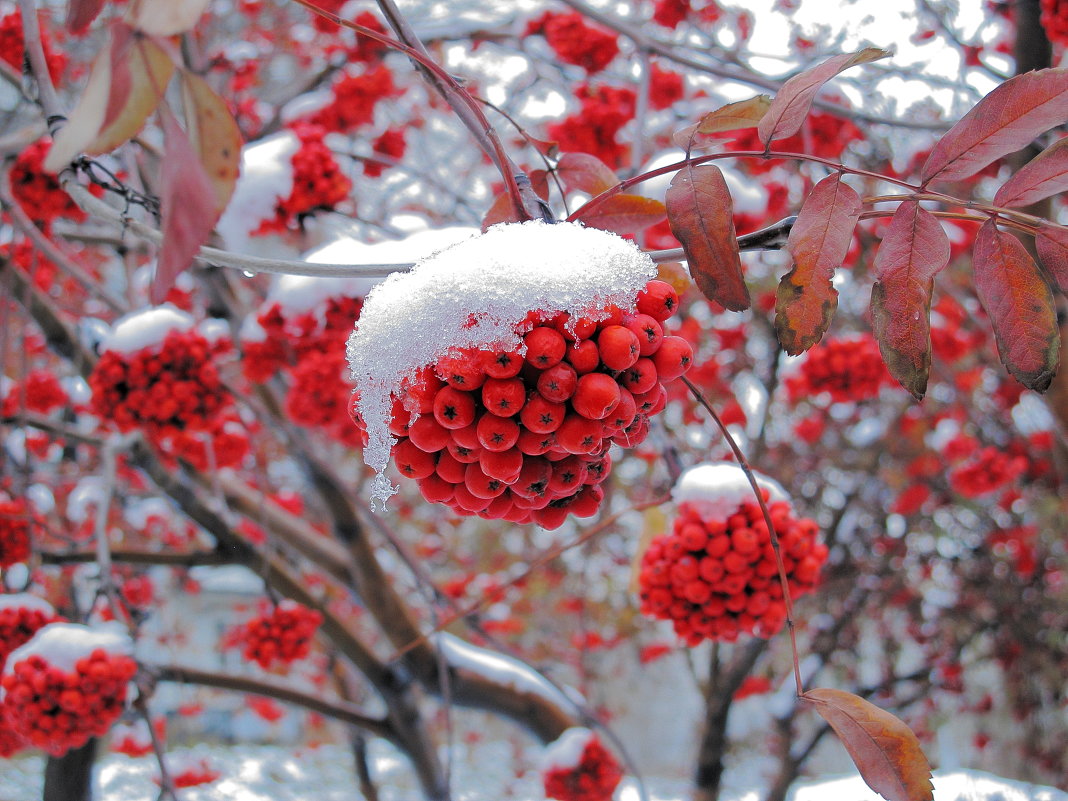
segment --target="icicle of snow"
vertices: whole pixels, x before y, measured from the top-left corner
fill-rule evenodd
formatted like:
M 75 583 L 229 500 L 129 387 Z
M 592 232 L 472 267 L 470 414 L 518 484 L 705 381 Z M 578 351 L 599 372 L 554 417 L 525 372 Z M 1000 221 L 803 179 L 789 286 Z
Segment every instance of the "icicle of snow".
M 540 769 L 542 773 L 558 770 L 573 770 L 580 765 L 584 751 L 595 736 L 593 731 L 585 727 L 571 727 L 563 732 L 556 740 L 546 746 L 540 764 Z
M 73 672 L 78 661 L 88 656 L 97 649 L 103 649 L 109 653 L 132 656 L 134 648 L 132 640 L 122 625 L 114 621 L 99 624 L 91 628 L 85 625 L 69 623 L 53 623 L 39 629 L 32 639 L 11 653 L 6 663 L 5 674 L 11 672 L 16 664 L 37 654 L 52 666 L 65 672 Z
M 171 331 L 186 331 L 195 326 L 194 318 L 170 304 L 165 304 L 160 306 L 136 311 L 124 316 L 117 321 L 109 335 L 105 337 L 101 345 L 101 351 L 112 351 L 127 355 L 145 349 L 160 346 Z
M 736 511 L 741 504 L 756 498 L 744 472 L 737 464 L 729 462 L 700 464 L 687 470 L 681 475 L 672 492 L 675 503 L 688 503 L 697 508 L 702 515 L 712 519 L 725 519 Z M 778 482 L 754 470 L 758 486 L 769 491 L 771 501 L 790 501 L 790 496 Z
M 369 432 L 363 458 L 378 473 L 372 485 L 372 499 L 385 500 L 396 491 L 383 474 L 394 439 L 388 430 L 392 394 L 400 392 L 402 380 L 459 348 L 521 348 L 522 340 L 514 329 L 530 311 L 565 311 L 579 315 L 594 315 L 607 305 L 631 306 L 640 290 L 657 274 L 652 260 L 632 243 L 614 234 L 569 223 L 548 224 L 532 221 L 520 224 L 502 224 L 419 261 L 411 272 L 391 275 L 369 293 L 347 348 L 352 377 L 360 393 L 359 408 Z

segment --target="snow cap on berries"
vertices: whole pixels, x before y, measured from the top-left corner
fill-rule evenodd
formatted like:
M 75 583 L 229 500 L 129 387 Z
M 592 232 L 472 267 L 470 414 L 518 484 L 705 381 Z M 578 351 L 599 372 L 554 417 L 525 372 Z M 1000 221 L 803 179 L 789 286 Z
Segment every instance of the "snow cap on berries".
M 45 615 L 54 615 L 55 611 L 51 604 L 43 599 L 28 593 L 13 593 L 0 595 L 0 610 L 9 609 L 22 609 L 28 611 L 38 611 Z
M 273 216 L 278 199 L 288 197 L 292 191 L 294 179 L 293 156 L 300 148 L 301 142 L 293 132 L 288 130 L 242 148 L 240 175 L 229 203 L 216 227 L 228 248 L 243 250 L 249 242 L 251 232 Z
M 79 660 L 91 655 L 98 648 L 110 654 L 132 656 L 134 648 L 132 640 L 122 625 L 116 622 L 108 622 L 89 627 L 81 624 L 63 623 L 54 623 L 40 629 L 31 640 L 10 654 L 5 669 L 5 674 L 13 670 L 14 665 L 35 655 L 40 657 L 53 667 L 66 672 L 73 672 Z
M 158 306 L 133 312 L 122 317 L 115 324 L 110 334 L 100 344 L 100 351 L 112 351 L 126 355 L 142 350 L 161 346 L 171 331 L 187 331 L 195 326 L 195 321 L 190 315 L 169 304 Z
M 347 351 L 353 379 L 360 393 L 358 407 L 369 432 L 364 461 L 377 471 L 371 497 L 384 500 L 396 491 L 383 474 L 394 440 L 388 431 L 392 394 L 400 397 L 402 381 L 461 348 L 521 348 L 524 342 L 516 329 L 530 311 L 561 311 L 594 317 L 607 306 L 631 307 L 640 291 L 656 274 L 656 267 L 647 254 L 615 234 L 570 223 L 531 222 L 499 225 L 419 261 L 410 273 L 395 273 L 368 294 L 358 325 L 349 340 Z
M 676 504 L 689 503 L 704 517 L 717 519 L 725 519 L 736 511 L 742 503 L 754 499 L 753 490 L 744 472 L 738 464 L 729 462 L 702 463 L 685 471 L 679 478 L 671 493 Z M 753 470 L 758 485 L 770 493 L 769 502 L 790 500 L 788 493 L 778 482 Z
M 541 761 L 541 770 L 546 796 L 561 801 L 608 801 L 622 778 L 623 771 L 613 755 L 602 744 L 593 730 L 583 727 L 568 728 L 556 741 L 547 746 Z
M 569 770 L 577 768 L 580 764 L 586 747 L 596 736 L 593 731 L 585 727 L 571 727 L 566 730 L 554 741 L 546 747 L 541 758 L 540 765 L 541 771 L 545 772 L 562 769 Z

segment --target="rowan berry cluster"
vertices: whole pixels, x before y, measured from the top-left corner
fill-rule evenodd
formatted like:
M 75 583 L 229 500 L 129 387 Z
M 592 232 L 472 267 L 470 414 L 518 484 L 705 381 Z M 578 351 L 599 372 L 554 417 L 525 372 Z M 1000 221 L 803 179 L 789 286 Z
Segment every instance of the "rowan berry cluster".
M 609 801 L 622 778 L 623 772 L 618 762 L 593 732 L 573 729 L 566 731 L 561 740 L 572 736 L 583 739 L 585 743 L 579 742 L 582 751 L 577 755 L 568 755 L 567 764 L 548 764 L 543 772 L 544 795 L 559 801 Z
M 390 128 L 384 132 L 372 142 L 372 149 L 374 154 L 386 157 L 394 161 L 399 161 L 406 151 L 406 142 L 403 128 Z M 363 167 L 364 174 L 369 177 L 379 177 L 389 165 L 384 162 L 371 159 L 364 162 Z
M 7 416 L 15 415 L 21 408 L 41 414 L 47 414 L 53 410 L 68 404 L 69 397 L 58 380 L 49 370 L 33 370 L 27 374 L 21 382 L 12 387 L 0 404 L 0 414 Z
M 239 636 L 243 646 L 243 656 L 258 663 L 263 669 L 269 669 L 278 664 L 289 664 L 308 655 L 312 640 L 323 618 L 319 612 L 291 601 L 283 601 L 269 613 L 257 617 L 245 624 Z
M 25 46 L 21 12 L 16 8 L 13 12 L 0 17 L 0 58 L 19 74 L 23 73 L 23 64 L 25 57 Z M 42 26 L 41 31 L 42 43 L 49 73 L 53 83 L 58 81 L 66 67 L 68 60 L 63 53 L 54 51 L 47 33 L 47 26 Z
M 550 139 L 558 142 L 561 150 L 571 152 L 581 152 L 593 155 L 613 168 L 624 167 L 629 157 L 629 147 L 617 141 L 616 136 L 626 123 L 633 118 L 636 106 L 636 96 L 633 90 L 625 87 L 595 86 L 584 84 L 577 88 L 575 94 L 581 105 L 580 111 L 547 128 Z
M 1041 0 L 1041 23 L 1050 41 L 1061 46 L 1068 46 L 1068 3 L 1063 0 Z
M 140 428 L 153 437 L 161 438 L 187 431 L 205 431 L 211 429 L 220 413 L 228 405 L 228 398 L 212 357 L 226 346 L 211 343 L 196 330 L 171 330 L 160 345 L 141 349 L 132 353 L 105 350 L 89 378 L 94 413 L 112 422 L 123 432 Z
M 21 598 L 26 597 L 20 594 L 0 596 L 0 671 L 2 671 L 7 658 L 15 650 L 30 640 L 37 631 L 46 625 L 63 620 L 45 604 L 35 599 L 30 599 L 25 603 L 20 603 Z
M 890 377 L 881 356 L 877 342 L 870 335 L 851 339 L 826 340 L 808 351 L 797 373 L 786 378 L 784 382 L 791 402 L 795 403 L 804 398 L 814 399 L 822 393 L 828 393 L 832 402 L 852 402 L 875 398 L 882 386 L 890 382 Z
M 171 778 L 174 788 L 186 788 L 212 783 L 221 776 L 221 772 L 213 768 L 207 759 L 201 759 L 196 762 L 185 765 L 181 770 L 175 771 Z
M 376 103 L 399 93 L 389 69 L 381 65 L 357 75 L 345 75 L 337 80 L 332 87 L 334 100 L 316 111 L 307 118 L 308 122 L 329 132 L 349 133 L 355 129 L 374 122 Z
M 156 442 L 165 456 L 181 459 L 201 471 L 241 466 L 250 451 L 249 435 L 246 428 L 235 415 L 218 416 L 211 427 L 203 431 L 180 431 Z
M 581 66 L 590 74 L 602 71 L 619 53 L 617 38 L 612 32 L 588 26 L 579 12 L 561 13 L 549 11 L 527 24 L 526 35 L 542 34 L 559 59 L 565 63 Z
M 253 234 L 259 235 L 290 230 L 299 227 L 302 219 L 317 211 L 332 210 L 347 198 L 352 188 L 351 180 L 343 173 L 323 139 L 328 130 L 319 124 L 297 123 L 291 128 L 302 144 L 291 158 L 293 173 L 292 188 L 288 197 L 277 199 L 274 216 L 263 221 Z
M 83 745 L 91 738 L 103 736 L 124 710 L 128 684 L 138 669 L 134 660 L 124 654 L 113 654 L 103 649 L 98 649 L 77 661 L 72 672 L 53 667 L 42 655 L 34 654 L 7 667 L 0 683 L 5 693 L 0 709 L 7 727 L 30 746 L 42 749 L 56 757 Z
M 9 175 L 12 194 L 32 221 L 47 232 L 56 217 L 64 217 L 80 222 L 88 217 L 60 186 L 55 175 L 44 171 L 43 164 L 51 144 L 43 139 L 32 144 L 20 153 L 11 168 Z
M 649 418 L 663 410 L 667 398 L 662 383 L 683 375 L 692 360 L 692 349 L 683 338 L 664 335 L 661 323 L 673 314 L 679 299 L 670 284 L 653 280 L 639 296 L 632 312 L 610 308 L 605 319 L 571 318 L 566 314 L 532 313 L 521 326 L 525 351 L 464 350 L 423 371 L 394 403 L 390 432 L 399 438 L 393 450 L 393 461 L 402 474 L 417 481 L 426 501 L 447 504 L 459 514 L 558 528 L 570 512 L 583 518 L 595 514 L 604 495 L 600 484 L 610 472 L 609 445 L 634 446 L 646 439 Z
M 5 568 L 18 563 L 25 562 L 30 556 L 32 514 L 25 500 L 20 499 L 0 501 L 0 568 Z
M 949 476 L 949 483 L 955 491 L 966 497 L 977 498 L 1001 488 L 1026 472 L 1028 468 L 1028 459 L 1022 455 L 1012 455 L 994 447 L 985 447 L 966 463 L 952 471 Z
M 672 621 L 676 634 L 692 647 L 706 639 L 734 642 L 741 633 L 770 638 L 784 625 L 786 613 L 775 554 L 760 506 L 755 502 L 744 502 L 727 519 L 705 519 L 695 505 L 683 502 L 671 532 L 655 538 L 643 555 L 639 577 L 641 612 L 650 617 Z M 813 520 L 793 517 L 788 501 L 777 501 L 769 504 L 770 515 L 780 542 L 791 598 L 812 591 L 828 553 L 825 546 L 816 542 L 817 525 Z

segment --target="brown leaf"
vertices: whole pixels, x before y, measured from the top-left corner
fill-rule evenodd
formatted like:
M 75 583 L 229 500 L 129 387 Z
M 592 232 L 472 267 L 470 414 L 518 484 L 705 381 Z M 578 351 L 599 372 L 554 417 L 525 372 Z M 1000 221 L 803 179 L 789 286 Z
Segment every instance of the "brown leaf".
M 673 143 L 678 147 L 685 150 L 699 149 L 713 145 L 725 134 L 754 127 L 759 123 L 771 105 L 771 98 L 766 95 L 759 95 L 746 100 L 728 104 L 706 114 L 698 123 L 676 132 L 673 136 Z
M 567 191 L 572 192 L 579 191 L 594 197 L 619 183 L 619 179 L 613 170 L 594 156 L 583 153 L 565 153 L 558 161 L 557 172 Z
M 510 195 L 506 192 L 502 192 L 496 198 L 484 217 L 482 223 L 482 231 L 486 230 L 493 225 L 508 222 L 515 222 L 519 220 L 515 213 Z M 529 175 L 535 193 L 544 200 L 548 200 L 549 194 L 548 173 L 544 170 L 532 170 Z
M 742 272 L 733 217 L 732 199 L 721 171 L 715 165 L 687 166 L 674 175 L 666 195 L 667 214 L 672 233 L 682 244 L 693 280 L 705 296 L 731 310 L 740 311 L 750 307 L 750 298 Z
M 853 694 L 833 689 L 812 689 L 800 696 L 803 700 L 809 702 L 832 728 L 850 755 L 866 784 L 888 801 L 933 801 L 933 789 L 930 766 L 914 733 L 896 716 Z
M 758 137 L 767 148 L 771 141 L 791 136 L 800 130 L 818 91 L 831 78 L 851 67 L 887 57 L 890 52 L 879 48 L 870 47 L 854 53 L 837 55 L 810 69 L 805 70 L 786 81 L 776 95 L 758 125 Z
M 215 190 L 216 210 L 221 214 L 230 200 L 239 175 L 242 140 L 240 131 L 224 100 L 199 76 L 183 71 L 182 76 L 182 93 L 188 132 L 192 146 L 199 155 L 199 160 Z
M 174 63 L 169 53 L 155 41 L 142 35 L 123 23 L 117 22 L 112 26 L 110 94 L 100 131 L 84 149 L 88 155 L 99 155 L 110 152 L 139 133 L 148 117 L 156 108 L 163 96 L 174 70 Z
M 1027 146 L 1038 136 L 1057 125 L 1063 124 L 1068 115 L 1068 69 L 1047 69 L 1017 75 L 997 87 L 985 97 L 941 138 L 930 154 L 921 171 L 921 179 L 925 185 L 933 180 L 952 181 L 967 178 L 999 158 Z
M 216 191 L 190 143 L 168 106 L 164 102 L 159 108 L 165 140 L 165 148 L 161 168 L 161 210 L 163 239 L 157 258 L 157 266 L 149 292 L 151 303 L 161 304 L 179 274 L 188 268 L 199 248 L 207 239 L 220 215 L 214 202 Z
M 1037 265 L 1017 237 L 998 229 L 993 220 L 989 220 L 979 229 L 974 248 L 974 269 L 977 294 L 992 323 L 1001 360 L 1011 374 L 1024 386 L 1043 393 L 1049 386 L 1058 366 L 1059 335 L 1052 292 Z
M 575 219 L 586 226 L 614 232 L 622 236 L 634 235 L 663 220 L 666 214 L 665 205 L 658 200 L 630 194 L 620 194 L 609 197 L 597 204 L 589 214 L 584 214 L 582 207 L 575 213 Z
M 1044 150 L 1012 176 L 995 194 L 994 203 L 999 206 L 1016 207 L 1026 206 L 1068 189 L 1068 136 L 1059 140 Z
M 157 36 L 170 36 L 183 33 L 191 29 L 199 19 L 208 4 L 208 0 L 136 0 L 129 7 L 126 17 L 130 24 L 145 33 Z
M 835 173 L 819 182 L 805 201 L 790 232 L 787 247 L 794 260 L 794 266 L 780 281 L 777 291 L 775 326 L 777 338 L 789 355 L 797 355 L 819 342 L 829 325 L 837 305 L 838 292 L 832 286 L 833 273 L 842 263 L 848 251 L 861 210 L 861 199 L 853 189 L 843 182 L 841 173 Z
M 950 255 L 949 240 L 937 219 L 914 201 L 906 201 L 898 206 L 877 253 L 873 268 L 876 280 L 872 288 L 870 305 L 873 329 L 883 357 L 892 375 L 917 399 L 922 399 L 926 391 L 931 360 L 930 309 L 934 278 L 948 263 Z
M 1036 247 L 1042 266 L 1055 285 L 1063 294 L 1068 295 L 1068 230 L 1060 226 L 1048 225 L 1042 225 L 1035 237 Z
M 69 0 L 65 22 L 67 28 L 72 34 L 81 35 L 98 16 L 104 5 L 104 0 Z

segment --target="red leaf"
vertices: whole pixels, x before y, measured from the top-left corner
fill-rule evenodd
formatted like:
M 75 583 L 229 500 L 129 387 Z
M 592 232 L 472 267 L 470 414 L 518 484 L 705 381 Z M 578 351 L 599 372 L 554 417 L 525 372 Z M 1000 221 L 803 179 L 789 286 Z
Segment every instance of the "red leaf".
M 242 139 L 240 131 L 224 100 L 200 77 L 191 73 L 182 72 L 182 94 L 190 140 L 208 177 L 215 189 L 216 209 L 221 214 L 225 209 L 235 188 L 239 173 Z
M 630 194 L 620 194 L 608 198 L 597 204 L 589 214 L 583 214 L 581 207 L 576 214 L 576 220 L 589 227 L 615 232 L 621 236 L 635 235 L 664 219 L 666 212 L 664 204 L 657 200 Z
M 809 690 L 800 697 L 811 704 L 833 729 L 850 755 L 866 784 L 888 801 L 931 801 L 933 794 L 930 766 L 914 733 L 896 716 L 851 693 L 826 688 Z
M 914 201 L 907 201 L 898 206 L 877 253 L 873 268 L 876 279 L 871 296 L 872 325 L 884 360 L 893 376 L 917 399 L 922 399 L 926 390 L 931 360 L 931 343 L 929 315 L 934 278 L 948 263 L 950 256 L 949 240 L 937 219 Z
M 750 307 L 750 299 L 742 272 L 733 217 L 733 203 L 721 171 L 714 165 L 688 166 L 677 173 L 671 182 L 666 197 L 667 214 L 672 233 L 682 244 L 693 280 L 705 296 L 731 310 L 740 311 Z
M 870 47 L 854 53 L 837 55 L 810 69 L 805 70 L 786 81 L 773 99 L 767 111 L 761 119 L 757 127 L 759 139 L 765 146 L 769 146 L 771 141 L 791 136 L 799 131 L 802 126 L 817 92 L 830 79 L 850 67 L 880 59 L 889 55 L 888 51 L 878 48 Z
M 787 247 L 795 262 L 794 267 L 781 280 L 778 286 L 775 325 L 777 337 L 788 354 L 797 355 L 820 341 L 828 327 L 837 305 L 838 292 L 831 286 L 834 272 L 842 263 L 851 243 L 852 235 L 861 211 L 861 199 L 853 189 L 841 181 L 842 174 L 836 173 L 819 182 L 805 201 L 790 232 Z
M 999 230 L 993 220 L 989 220 L 979 229 L 974 248 L 974 269 L 977 294 L 992 323 L 1001 360 L 1011 374 L 1024 386 L 1042 392 L 1049 387 L 1058 364 L 1059 334 L 1053 295 L 1039 268 L 1022 244 L 1015 236 Z
M 1039 154 L 1015 174 L 999 189 L 994 198 L 994 203 L 1000 206 L 1017 207 L 1026 206 L 1068 189 L 1068 136 L 1059 140 Z
M 69 0 L 65 24 L 69 31 L 76 35 L 82 34 L 95 19 L 103 8 L 104 0 Z
M 1042 265 L 1045 269 L 1047 274 L 1063 294 L 1068 295 L 1068 229 L 1058 226 L 1044 225 L 1039 229 L 1035 239 L 1037 251 Z
M 685 150 L 696 149 L 714 144 L 723 136 L 729 136 L 739 130 L 756 127 L 771 105 L 771 98 L 766 95 L 759 95 L 746 100 L 728 104 L 706 114 L 698 123 L 676 132 L 673 136 L 673 143 L 678 147 Z
M 567 153 L 560 157 L 557 167 L 557 172 L 568 192 L 578 191 L 595 196 L 619 183 L 619 179 L 612 169 L 594 156 L 583 153 Z
M 1055 126 L 1063 124 L 1068 115 L 1068 69 L 1047 69 L 1015 76 L 999 86 L 985 97 L 941 138 L 929 156 L 921 172 L 921 179 L 925 185 L 934 179 L 952 181 L 967 178 L 999 158 L 1027 146 L 1038 136 Z
M 161 171 L 161 212 L 163 231 L 163 240 L 157 258 L 157 266 L 149 293 L 152 304 L 161 304 L 179 274 L 188 268 L 199 248 L 207 239 L 220 215 L 215 203 L 215 189 L 187 137 L 167 105 L 163 104 L 159 109 L 165 140 L 165 148 Z
M 493 225 L 506 222 L 517 222 L 518 218 L 515 213 L 510 195 L 506 192 L 502 192 L 496 198 L 484 217 L 482 223 L 482 231 L 486 230 Z M 549 196 L 548 173 L 544 170 L 532 170 L 529 175 L 535 193 L 542 199 L 547 201 Z

